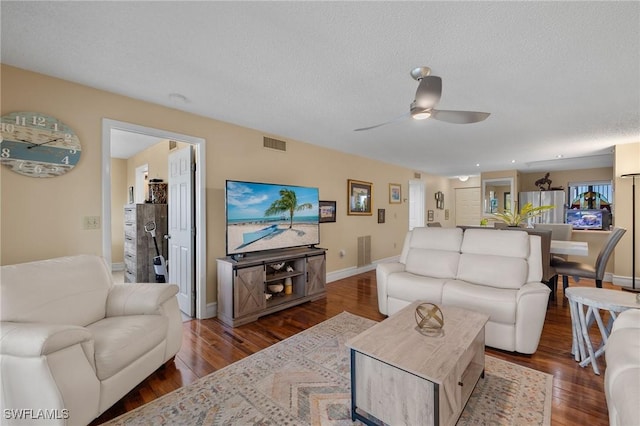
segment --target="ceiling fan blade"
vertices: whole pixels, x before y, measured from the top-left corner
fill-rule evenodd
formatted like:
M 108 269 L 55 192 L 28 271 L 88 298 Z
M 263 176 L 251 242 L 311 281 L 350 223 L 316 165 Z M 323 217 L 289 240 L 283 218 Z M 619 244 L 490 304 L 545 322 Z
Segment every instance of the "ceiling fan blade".
M 436 76 L 426 76 L 421 78 L 416 92 L 415 101 L 415 105 L 423 109 L 431 108 L 437 104 L 441 98 L 442 88 L 442 81 L 440 77 Z
M 438 120 L 456 124 L 469 124 L 479 122 L 485 120 L 491 113 L 468 111 L 460 111 L 438 110 L 433 109 L 431 112 L 431 118 Z
M 379 124 L 372 126 L 362 128 L 354 129 L 354 131 L 363 131 L 372 129 L 385 125 L 390 124 L 410 116 L 410 113 L 405 113 L 387 122 Z

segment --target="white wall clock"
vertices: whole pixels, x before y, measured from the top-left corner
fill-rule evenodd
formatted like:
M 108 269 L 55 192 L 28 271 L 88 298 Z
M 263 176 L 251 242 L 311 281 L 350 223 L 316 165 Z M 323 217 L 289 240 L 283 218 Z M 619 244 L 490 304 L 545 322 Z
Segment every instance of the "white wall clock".
M 72 129 L 61 121 L 51 116 L 36 112 L 14 112 L 2 116 L 1 123 L 0 162 L 14 172 L 27 176 L 40 178 L 60 176 L 74 168 L 80 159 L 81 151 L 80 140 Z

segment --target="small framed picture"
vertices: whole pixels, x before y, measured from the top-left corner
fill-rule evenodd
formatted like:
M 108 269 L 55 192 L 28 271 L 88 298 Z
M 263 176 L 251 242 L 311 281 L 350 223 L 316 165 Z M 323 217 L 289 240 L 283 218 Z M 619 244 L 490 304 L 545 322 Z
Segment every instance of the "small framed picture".
M 319 201 L 319 222 L 321 223 L 336 222 L 336 201 Z
M 128 200 L 129 204 L 133 204 L 134 202 L 134 187 L 132 186 L 131 185 L 128 189 Z
M 348 179 L 348 208 L 347 215 L 372 215 L 372 191 L 373 185 L 372 183 Z
M 392 204 L 399 204 L 402 202 L 401 195 L 401 184 L 391 183 L 389 185 L 389 203 Z
M 432 210 L 428 210 L 427 215 L 427 221 L 429 222 L 433 222 L 434 220 L 434 211 Z
M 378 223 L 385 223 L 385 209 L 378 209 Z

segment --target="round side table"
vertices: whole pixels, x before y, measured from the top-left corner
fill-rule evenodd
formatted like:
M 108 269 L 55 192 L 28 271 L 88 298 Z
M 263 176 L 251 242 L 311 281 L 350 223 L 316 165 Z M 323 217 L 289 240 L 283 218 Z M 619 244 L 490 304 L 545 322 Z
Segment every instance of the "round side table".
M 569 301 L 572 324 L 572 352 L 575 356 L 575 360 L 580 362 L 580 366 L 584 367 L 590 363 L 595 374 L 601 375 L 596 360 L 605 352 L 605 347 L 613 322 L 617 318 L 617 314 L 628 309 L 640 309 L 640 303 L 637 302 L 635 294 L 616 290 L 608 289 L 584 287 L 570 287 L 566 289 L 565 294 Z M 595 351 L 589 336 L 589 328 L 595 319 L 602 337 L 602 345 Z M 610 311 L 610 322 L 605 326 L 600 315 L 600 310 Z

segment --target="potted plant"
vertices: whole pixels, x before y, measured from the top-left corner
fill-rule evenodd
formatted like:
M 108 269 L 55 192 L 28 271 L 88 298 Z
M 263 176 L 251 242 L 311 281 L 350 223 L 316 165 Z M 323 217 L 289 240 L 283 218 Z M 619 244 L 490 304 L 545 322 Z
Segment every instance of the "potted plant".
M 532 203 L 528 202 L 522 207 L 519 212 L 508 210 L 506 210 L 500 213 L 494 213 L 492 220 L 498 220 L 502 221 L 511 227 L 516 227 L 531 218 L 539 216 L 544 212 L 555 208 L 555 206 L 549 205 L 534 207 Z

